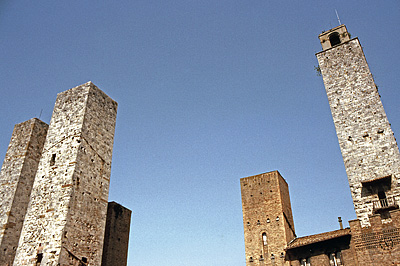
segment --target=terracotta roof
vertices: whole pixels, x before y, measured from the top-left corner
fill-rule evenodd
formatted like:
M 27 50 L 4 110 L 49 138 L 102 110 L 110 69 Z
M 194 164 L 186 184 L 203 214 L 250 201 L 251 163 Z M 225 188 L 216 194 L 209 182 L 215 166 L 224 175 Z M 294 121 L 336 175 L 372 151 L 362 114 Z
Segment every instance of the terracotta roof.
M 341 229 L 333 231 L 302 237 L 296 238 L 290 242 L 289 242 L 287 247 L 286 250 L 293 249 L 298 247 L 307 245 L 324 241 L 336 238 L 347 235 L 350 235 L 350 228 L 344 228 L 346 229 Z

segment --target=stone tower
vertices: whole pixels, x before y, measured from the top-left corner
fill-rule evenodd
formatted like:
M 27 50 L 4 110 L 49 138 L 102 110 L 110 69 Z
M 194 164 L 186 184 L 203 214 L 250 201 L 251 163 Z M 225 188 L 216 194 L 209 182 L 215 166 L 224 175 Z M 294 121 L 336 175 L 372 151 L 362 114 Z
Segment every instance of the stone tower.
M 14 265 L 101 265 L 101 259 L 106 218 L 113 142 L 117 109 L 117 103 L 110 98 L 90 82 L 58 94 L 56 102 L 32 190 L 30 200 L 14 262 Z
M 288 185 L 278 171 L 275 171 L 240 179 L 241 189 L 245 243 L 246 261 L 246 265 L 249 266 L 285 265 L 285 249 L 288 242 L 295 238 L 294 224 L 293 219 L 290 201 Z
M 0 174 L 0 197 L 1 201 L 0 210 L 0 265 L 12 265 L 17 247 L 24 219 L 28 205 L 30 194 L 41 155 L 46 136 L 48 125 L 37 119 L 32 119 L 25 122 L 15 125 L 11 139 Z
M 130 224 L 132 211 L 115 202 L 109 202 L 108 205 L 107 215 L 107 219 L 105 231 L 105 236 L 103 250 L 102 262 L 101 266 L 112 266 L 116 265 L 121 266 L 126 266 L 127 264 L 129 238 Z
M 363 227 L 370 225 L 369 215 L 381 213 L 382 221 L 390 221 L 389 210 L 398 208 L 397 204 L 400 194 L 399 180 L 400 176 L 400 156 L 398 147 L 381 102 L 376 85 L 371 74 L 358 38 L 351 39 L 345 26 L 341 25 L 319 35 L 323 51 L 316 54 L 325 86 L 348 178 L 356 214 Z

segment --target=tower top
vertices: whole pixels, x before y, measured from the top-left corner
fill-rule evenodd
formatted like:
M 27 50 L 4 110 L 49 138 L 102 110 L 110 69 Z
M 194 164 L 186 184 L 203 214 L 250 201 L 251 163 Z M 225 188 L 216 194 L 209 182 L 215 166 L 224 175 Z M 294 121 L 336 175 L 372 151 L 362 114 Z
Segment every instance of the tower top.
M 343 24 L 339 26 L 324 32 L 319 35 L 319 37 L 322 47 L 323 51 L 331 48 L 337 45 L 345 42 L 350 40 L 350 35 L 347 30 L 346 26 Z

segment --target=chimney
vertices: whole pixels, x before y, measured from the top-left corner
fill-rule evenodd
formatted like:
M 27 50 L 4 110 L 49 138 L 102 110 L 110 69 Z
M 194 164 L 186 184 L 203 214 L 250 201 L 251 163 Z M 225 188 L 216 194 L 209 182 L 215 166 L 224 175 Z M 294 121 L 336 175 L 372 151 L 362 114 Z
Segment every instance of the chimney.
M 340 225 L 340 229 L 343 229 L 343 226 L 341 217 L 338 217 L 338 221 Z

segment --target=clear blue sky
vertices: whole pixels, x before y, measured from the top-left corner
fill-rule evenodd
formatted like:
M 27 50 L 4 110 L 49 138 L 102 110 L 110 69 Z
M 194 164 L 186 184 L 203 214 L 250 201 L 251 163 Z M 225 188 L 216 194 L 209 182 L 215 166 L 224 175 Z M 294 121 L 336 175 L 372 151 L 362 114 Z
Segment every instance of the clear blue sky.
M 91 80 L 119 104 L 115 139 L 109 200 L 119 202 L 133 211 L 128 266 L 245 266 L 243 227 L 239 178 L 279 169 L 289 184 L 296 232 L 300 236 L 338 229 L 337 217 L 342 216 L 345 221 L 355 218 L 350 192 L 322 79 L 313 69 L 318 64 L 314 53 L 321 51 L 318 34 L 338 25 L 335 9 L 353 37 L 358 36 L 379 89 L 386 112 L 396 136 L 400 134 L 399 102 L 400 66 L 400 4 L 399 0 L 373 1 L 259 1 L 192 0 L 158 1 L 149 0 L 123 1 L 0 1 L 0 76 L 1 102 L 0 155 L 4 158 L 14 124 L 39 116 L 49 123 L 57 93 Z

